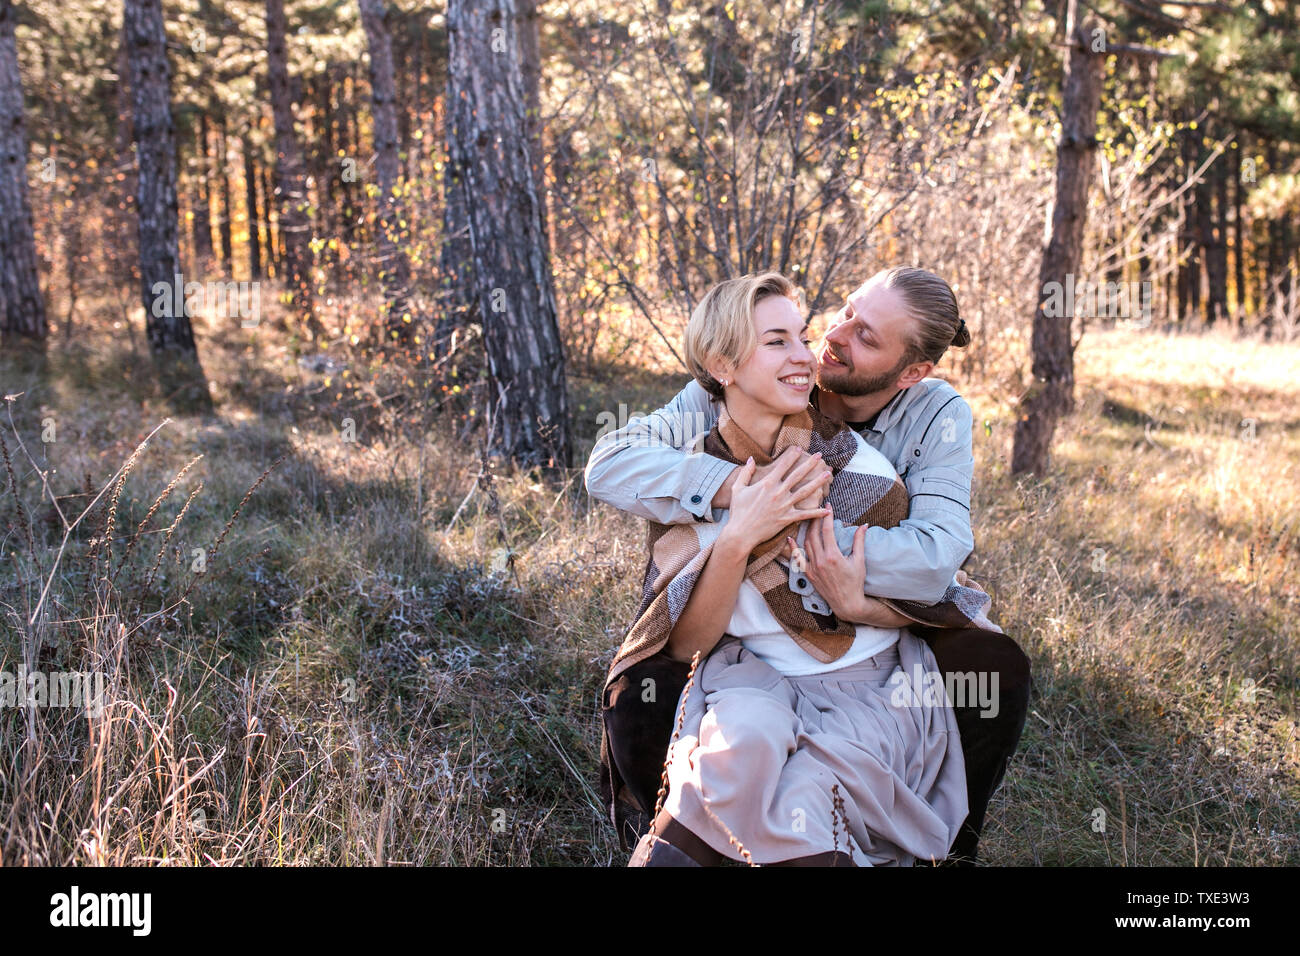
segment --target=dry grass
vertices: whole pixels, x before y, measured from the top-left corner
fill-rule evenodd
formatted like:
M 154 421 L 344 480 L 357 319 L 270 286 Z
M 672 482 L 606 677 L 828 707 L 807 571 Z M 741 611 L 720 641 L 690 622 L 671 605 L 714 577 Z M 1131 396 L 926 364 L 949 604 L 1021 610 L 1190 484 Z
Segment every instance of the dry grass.
M 112 544 L 103 541 L 112 490 L 72 533 L 52 574 L 66 527 L 7 431 L 17 486 L 0 496 L 5 560 L 0 575 L 0 669 L 103 670 L 112 702 L 101 719 L 56 710 L 0 710 L 0 862 L 12 864 L 623 864 L 593 788 L 599 741 L 595 707 L 608 662 L 633 609 L 643 560 L 640 522 L 585 499 L 577 472 L 563 488 L 507 475 L 471 495 L 481 462 L 445 428 L 386 430 L 357 411 L 358 442 L 341 440 L 346 405 L 294 361 L 291 346 L 265 334 L 256 347 L 208 336 L 204 353 L 219 411 L 207 420 L 177 414 L 140 452 L 117 497 Z M 1300 863 L 1300 778 L 1296 734 L 1296 575 L 1300 561 L 1296 348 L 1214 339 L 1091 332 L 1079 352 L 1081 410 L 1059 442 L 1056 474 L 1041 483 L 1008 477 L 1009 396 L 958 382 L 977 410 L 976 578 L 994 593 L 996 618 L 1031 652 L 1038 688 L 1021 748 L 990 811 L 984 857 L 994 863 Z M 171 410 L 148 386 L 148 363 L 106 341 L 34 365 L 0 358 L 5 392 L 26 391 L 13 407 L 18 431 L 72 521 Z M 609 368 L 573 383 L 575 415 L 585 453 L 603 411 L 650 409 L 673 393 L 678 378 Z M 58 440 L 41 443 L 42 421 L 53 418 Z M 47 579 L 50 593 L 36 623 L 28 624 Z M 1093 831 L 1096 807 L 1106 812 L 1105 833 Z M 1253 441 L 1239 422 L 1255 419 Z
M 1057 446 L 1054 475 L 1042 482 L 1016 482 L 1007 473 L 1013 417 L 1006 396 L 971 392 L 977 420 L 976 575 L 991 588 L 1000 621 L 1031 653 L 1038 690 L 1016 763 L 997 797 L 986 844 L 989 858 L 1009 863 L 1269 864 L 1300 861 L 1300 744 L 1297 740 L 1300 538 L 1300 402 L 1292 371 L 1300 365 L 1300 348 L 1219 337 L 1091 332 L 1078 351 L 1079 410 Z M 1094 811 L 1105 811 L 1106 833 L 1093 832 Z

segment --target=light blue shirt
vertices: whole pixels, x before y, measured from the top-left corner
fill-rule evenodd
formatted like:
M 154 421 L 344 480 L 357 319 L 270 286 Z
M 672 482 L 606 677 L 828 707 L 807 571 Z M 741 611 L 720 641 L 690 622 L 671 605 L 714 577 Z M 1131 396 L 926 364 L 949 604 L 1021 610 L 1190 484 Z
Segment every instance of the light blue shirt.
M 946 381 L 929 377 L 898 393 L 860 434 L 893 464 L 910 495 L 910 516 L 893 529 L 870 527 L 866 533 L 866 595 L 936 604 L 975 545 L 970 520 L 970 498 L 973 473 L 972 414 L 968 404 Z M 647 416 L 632 419 L 622 428 L 602 435 L 595 444 L 585 471 L 586 489 L 591 496 L 627 512 L 664 524 L 718 519 L 709 502 L 736 465 L 701 452 L 703 438 L 717 421 L 721 404 L 693 380 L 670 403 Z M 854 527 L 836 523 L 836 538 L 845 554 L 851 549 Z

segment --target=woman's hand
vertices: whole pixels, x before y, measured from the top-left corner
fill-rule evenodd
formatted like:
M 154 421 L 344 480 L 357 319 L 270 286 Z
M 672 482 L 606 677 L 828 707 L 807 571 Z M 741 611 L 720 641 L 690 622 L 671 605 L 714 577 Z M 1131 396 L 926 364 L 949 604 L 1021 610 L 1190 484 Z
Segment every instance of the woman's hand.
M 866 576 L 865 557 L 865 524 L 855 530 L 852 552 L 846 558 L 840 551 L 834 535 L 833 517 L 828 508 L 826 516 L 810 524 L 805 539 L 804 571 L 818 592 L 826 599 L 836 616 L 847 621 L 879 627 L 899 627 L 911 623 L 909 619 L 889 608 L 877 599 L 865 595 L 863 590 Z M 793 550 L 794 542 L 789 539 L 789 547 Z
M 774 536 L 791 524 L 827 515 L 827 508 L 802 506 L 814 495 L 820 496 L 825 490 L 817 490 L 826 483 L 818 468 L 823 469 L 821 455 L 817 454 L 796 462 L 782 474 L 780 469 L 772 470 L 760 479 L 753 481 L 756 467 L 752 458 L 742 467 L 731 490 L 730 517 L 719 537 L 719 543 L 735 544 L 748 551 Z
M 789 446 L 776 459 L 763 466 L 756 466 L 754 474 L 759 478 L 766 477 L 771 471 L 779 471 L 783 474 L 797 462 L 805 461 L 810 457 L 809 453 L 797 446 Z M 833 475 L 829 467 L 823 465 L 824 473 L 821 478 L 824 487 L 817 483 L 815 476 L 804 483 L 809 493 L 802 501 L 810 502 L 802 506 L 807 509 L 814 509 L 818 507 L 830 486 Z M 714 509 L 727 510 L 731 508 L 731 489 L 743 466 L 734 469 L 719 487 L 710 504 Z

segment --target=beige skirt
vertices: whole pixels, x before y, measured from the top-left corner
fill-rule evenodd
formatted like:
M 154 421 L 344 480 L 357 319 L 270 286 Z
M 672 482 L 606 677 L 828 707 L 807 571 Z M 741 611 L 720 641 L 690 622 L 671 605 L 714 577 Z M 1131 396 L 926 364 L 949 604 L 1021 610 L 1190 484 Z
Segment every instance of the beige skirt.
M 836 849 L 849 852 L 857 865 L 912 865 L 916 859 L 944 859 L 968 811 L 964 762 L 957 725 L 930 647 L 904 628 L 897 644 L 866 661 L 826 674 L 786 678 L 733 637 L 725 636 L 699 667 L 693 686 L 688 689 L 683 727 L 668 755 L 669 792 L 663 808 L 716 850 L 739 861 L 745 858 L 731 838 L 743 845 L 755 863 L 766 864 Z

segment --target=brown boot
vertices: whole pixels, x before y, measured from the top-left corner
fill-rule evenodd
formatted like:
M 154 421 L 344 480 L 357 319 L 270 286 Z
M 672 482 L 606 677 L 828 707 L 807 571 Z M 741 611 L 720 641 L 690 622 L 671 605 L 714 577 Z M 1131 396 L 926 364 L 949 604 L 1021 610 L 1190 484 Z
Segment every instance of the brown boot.
M 719 866 L 729 859 L 715 850 L 696 834 L 674 818 L 665 810 L 661 810 L 655 819 L 654 830 L 656 837 L 654 846 L 649 841 L 649 833 L 642 837 L 634 851 L 630 866 L 674 865 L 679 866 Z M 661 858 L 667 860 L 677 859 L 678 862 L 657 863 L 651 860 Z M 681 856 L 691 862 L 680 862 Z
M 702 866 L 684 852 L 657 836 L 647 833 L 638 842 L 628 863 L 628 867 L 697 867 Z
M 728 858 L 715 850 L 699 836 L 662 809 L 656 819 L 656 832 L 660 837 L 691 857 L 700 866 L 719 866 Z
M 767 865 L 774 866 L 807 867 L 826 867 L 839 866 L 856 867 L 857 865 L 849 854 L 842 851 L 827 851 L 822 853 L 794 858 Z

